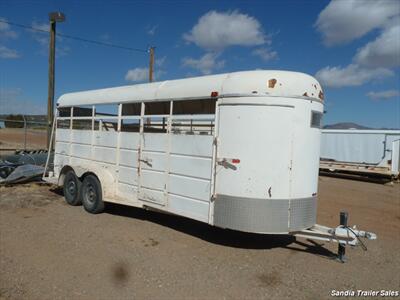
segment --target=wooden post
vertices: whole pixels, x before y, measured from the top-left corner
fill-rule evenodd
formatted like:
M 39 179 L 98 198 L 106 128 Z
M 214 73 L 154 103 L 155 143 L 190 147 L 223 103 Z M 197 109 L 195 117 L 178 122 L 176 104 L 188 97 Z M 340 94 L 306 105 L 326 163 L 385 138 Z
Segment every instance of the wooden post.
M 52 130 L 52 126 L 54 119 L 54 107 L 55 73 L 55 54 L 56 32 L 56 22 L 65 22 L 65 15 L 60 12 L 49 12 L 50 28 L 49 53 L 49 58 L 48 91 L 48 95 L 47 118 L 48 125 L 47 130 L 47 147 L 49 152 L 51 151 L 50 147 L 51 147 L 50 143 Z
M 154 51 L 155 47 L 150 47 L 149 52 L 150 56 L 149 67 L 149 82 L 152 82 L 153 81 L 154 65 Z
M 54 108 L 54 83 L 55 61 L 55 42 L 56 20 L 50 20 L 50 29 L 49 52 L 49 59 L 48 82 L 48 94 L 47 117 L 47 147 L 48 151 L 51 151 L 50 146 L 51 133 L 52 127 Z

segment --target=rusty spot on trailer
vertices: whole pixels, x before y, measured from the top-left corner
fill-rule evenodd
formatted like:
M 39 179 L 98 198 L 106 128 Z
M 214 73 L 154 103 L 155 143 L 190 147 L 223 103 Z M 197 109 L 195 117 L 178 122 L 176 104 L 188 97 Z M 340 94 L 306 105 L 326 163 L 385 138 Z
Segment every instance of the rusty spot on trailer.
M 268 87 L 270 88 L 274 88 L 277 82 L 277 80 L 273 78 L 274 79 L 270 79 L 268 82 Z
M 322 100 L 324 100 L 324 94 L 322 90 L 319 92 L 319 93 L 318 97 Z
M 306 91 L 303 95 L 303 96 L 308 97 L 308 95 Z

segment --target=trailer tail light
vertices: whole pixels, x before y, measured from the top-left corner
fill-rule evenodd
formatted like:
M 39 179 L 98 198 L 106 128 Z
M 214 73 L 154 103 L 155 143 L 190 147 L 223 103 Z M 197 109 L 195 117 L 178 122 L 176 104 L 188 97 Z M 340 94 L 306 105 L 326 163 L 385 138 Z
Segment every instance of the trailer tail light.
M 216 98 L 214 97 L 218 97 L 218 92 L 217 91 L 213 91 L 212 93 L 211 91 L 211 97 Z

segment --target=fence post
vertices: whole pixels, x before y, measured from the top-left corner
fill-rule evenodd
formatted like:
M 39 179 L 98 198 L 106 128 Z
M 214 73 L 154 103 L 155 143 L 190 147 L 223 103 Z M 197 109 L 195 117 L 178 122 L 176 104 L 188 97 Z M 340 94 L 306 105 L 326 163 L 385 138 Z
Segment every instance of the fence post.
M 26 151 L 26 147 L 27 133 L 27 125 L 25 115 L 21 115 L 23 116 L 24 124 L 24 151 Z

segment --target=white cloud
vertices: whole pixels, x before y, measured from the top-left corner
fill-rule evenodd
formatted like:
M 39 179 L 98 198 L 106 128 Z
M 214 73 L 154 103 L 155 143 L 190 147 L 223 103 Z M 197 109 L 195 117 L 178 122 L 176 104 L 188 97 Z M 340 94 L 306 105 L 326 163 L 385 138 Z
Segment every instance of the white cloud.
M 399 96 L 400 94 L 398 90 L 385 90 L 387 91 L 382 91 L 376 92 L 372 91 L 368 93 L 367 92 L 367 96 L 374 100 L 387 99 L 393 98 Z
M 47 32 L 49 32 L 50 28 L 50 27 L 49 23 L 39 23 L 35 21 L 32 22 L 32 27 L 39 30 Z M 33 29 L 32 31 L 34 31 Z
M 274 59 L 277 57 L 277 53 L 276 51 L 272 51 L 270 48 L 266 48 L 264 47 L 262 48 L 258 48 L 252 51 L 252 54 L 256 56 L 259 56 L 262 60 L 266 62 Z
M 389 68 L 400 66 L 400 2 L 396 0 L 332 0 L 326 8 L 321 12 L 315 25 L 318 31 L 322 33 L 325 45 L 330 46 L 346 43 L 363 36 L 374 29 L 378 29 L 379 36 L 359 49 L 353 58 L 353 63 L 345 67 L 326 67 L 318 71 L 316 75 L 323 85 L 330 87 L 358 86 L 373 80 L 385 78 L 394 74 Z
M 13 39 L 17 39 L 18 35 L 15 31 L 11 30 L 11 26 L 10 25 L 6 23 L 0 22 L 0 40 Z M 3 45 L 0 45 L 0 58 L 7 59 L 12 59 L 19 58 L 20 56 L 16 49 L 11 49 Z M 7 19 L 0 17 L 0 21 L 7 21 Z
M 45 23 L 39 23 L 35 21 L 32 22 L 32 27 L 39 30 L 39 31 L 31 29 L 28 29 L 29 32 L 31 32 L 33 39 L 38 42 L 41 46 L 48 46 L 49 40 L 49 24 Z
M 4 46 L 0 45 L 0 58 L 9 59 L 19 58 L 20 56 L 16 50 L 8 48 Z
M 330 87 L 337 88 L 341 87 L 358 86 L 368 82 L 372 80 L 378 80 L 386 77 L 393 76 L 394 73 L 391 70 L 383 68 L 370 69 L 361 67 L 356 64 L 351 64 L 346 67 L 326 67 L 318 71 L 315 75 L 318 80 L 319 80 L 323 87 Z
M 159 67 L 162 67 L 164 64 L 166 60 L 166 56 L 164 56 L 155 60 L 155 65 Z
M 128 70 L 125 76 L 125 80 L 127 81 L 138 82 L 143 82 L 148 81 L 149 77 L 149 69 L 147 68 L 141 68 L 137 68 Z M 159 79 L 162 75 L 166 73 L 165 71 L 161 70 L 156 70 L 153 75 L 155 80 Z
M 183 37 L 188 43 L 193 43 L 202 48 L 208 50 L 221 50 L 230 46 L 255 46 L 265 44 L 267 39 L 263 32 L 260 22 L 255 18 L 245 14 L 242 14 L 237 11 L 224 12 L 210 11 L 198 19 L 198 23 L 193 27 L 189 33 L 185 33 Z
M 125 80 L 134 82 L 138 82 L 147 81 L 149 77 L 149 69 L 147 68 L 137 68 L 128 70 L 125 76 Z
M 394 0 L 332 0 L 326 8 L 320 13 L 315 25 L 318 31 L 322 32 L 324 44 L 328 46 L 346 43 L 362 36 L 374 29 L 384 27 L 387 23 L 391 21 L 391 18 L 400 14 L 400 6 L 398 1 Z
M 10 25 L 6 23 L 0 22 L 0 38 L 7 39 L 16 39 L 18 36 L 17 32 L 16 32 L 12 30 Z M 0 21 L 7 21 L 7 19 L 0 17 Z
M 398 22 L 395 23 L 394 26 L 390 26 L 383 31 L 381 35 L 377 37 L 374 41 L 368 43 L 357 52 L 354 59 L 358 64 L 371 67 L 395 67 L 400 65 L 400 19 L 397 19 Z
M 191 58 L 187 57 L 182 59 L 182 65 L 188 67 L 198 70 L 203 74 L 207 75 L 208 74 L 212 73 L 213 70 L 222 68 L 224 66 L 225 62 L 224 60 L 218 61 L 217 60 L 219 54 L 213 53 L 207 53 L 198 59 Z
M 147 31 L 147 34 L 152 36 L 155 35 L 157 28 L 158 30 L 158 25 L 156 25 L 152 27 L 148 29 L 147 29 L 146 33 Z
M 46 56 L 48 55 L 49 39 L 49 24 L 47 23 L 41 23 L 34 21 L 32 23 L 32 27 L 39 30 L 28 29 L 27 31 L 31 33 L 32 38 L 40 45 L 40 52 L 41 54 Z M 64 41 L 62 37 L 58 36 L 56 36 L 56 57 L 60 57 L 68 55 L 70 51 L 70 47 L 66 46 Z

